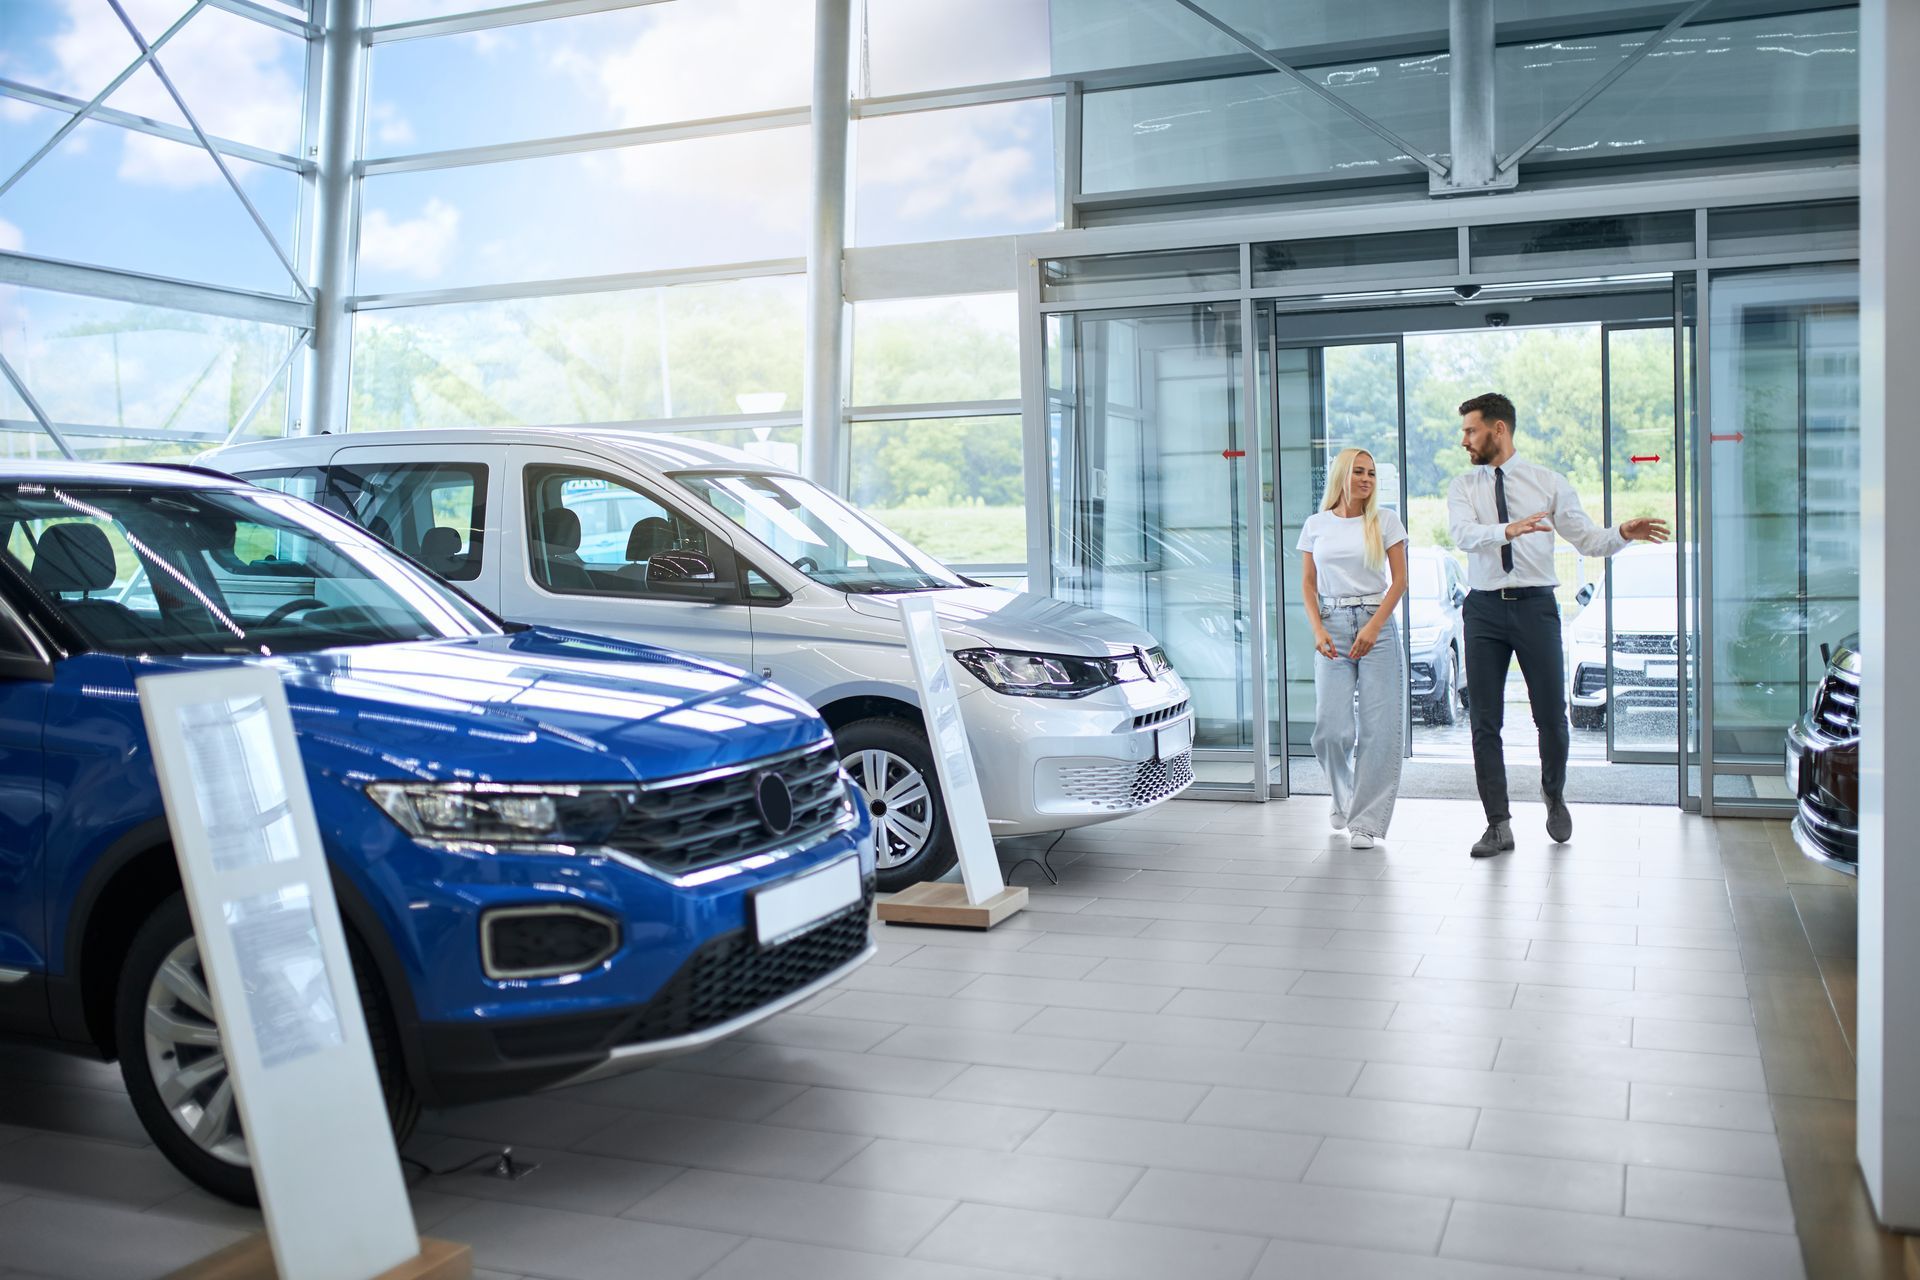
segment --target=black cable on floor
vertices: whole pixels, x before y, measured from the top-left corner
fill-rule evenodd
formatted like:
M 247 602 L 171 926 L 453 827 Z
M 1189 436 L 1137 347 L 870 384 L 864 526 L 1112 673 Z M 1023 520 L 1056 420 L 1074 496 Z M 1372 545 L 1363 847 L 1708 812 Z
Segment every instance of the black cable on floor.
M 1049 860 L 1050 854 L 1066 834 L 1064 830 L 1056 834 L 1053 840 L 1037 857 L 1031 855 L 1020 858 L 1008 867 L 1006 872 L 1007 884 L 1012 885 L 1013 874 L 1022 864 L 1031 863 L 1039 866 L 1051 885 L 1058 886 L 1059 877 Z

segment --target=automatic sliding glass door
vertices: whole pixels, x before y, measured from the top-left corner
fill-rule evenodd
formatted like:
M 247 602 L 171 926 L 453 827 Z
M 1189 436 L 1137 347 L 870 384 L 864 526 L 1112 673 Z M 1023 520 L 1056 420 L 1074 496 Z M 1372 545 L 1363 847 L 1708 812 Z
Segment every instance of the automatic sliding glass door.
M 1401 344 L 1398 340 L 1284 347 L 1271 337 L 1263 366 L 1271 422 L 1272 483 L 1278 525 L 1274 529 L 1275 607 L 1270 617 L 1276 659 L 1269 671 L 1275 770 L 1287 768 L 1287 757 L 1310 757 L 1315 708 L 1313 633 L 1301 592 L 1302 554 L 1295 549 L 1303 523 L 1320 508 L 1331 463 L 1344 448 L 1363 447 L 1375 456 L 1382 505 L 1394 509 L 1409 525 L 1402 446 L 1404 410 Z M 1412 655 L 1413 699 L 1422 701 L 1436 689 L 1451 691 L 1452 672 L 1440 655 L 1448 651 L 1435 619 L 1409 614 L 1418 609 L 1423 571 L 1436 583 L 1450 582 L 1436 552 L 1425 558 L 1414 552 L 1409 567 L 1417 582 L 1401 612 L 1403 643 L 1424 641 Z
M 1137 622 L 1156 635 L 1192 691 L 1196 727 L 1195 790 L 1248 797 L 1266 777 L 1255 672 L 1262 668 L 1251 564 L 1258 564 L 1245 473 L 1253 449 L 1246 427 L 1241 307 L 1230 302 L 1060 314 L 1048 316 L 1052 574 L 1055 596 Z

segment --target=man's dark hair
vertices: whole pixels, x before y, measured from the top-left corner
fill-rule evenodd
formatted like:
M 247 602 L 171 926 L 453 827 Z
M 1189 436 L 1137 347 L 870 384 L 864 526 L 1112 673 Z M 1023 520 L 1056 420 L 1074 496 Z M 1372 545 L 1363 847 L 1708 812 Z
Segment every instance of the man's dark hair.
M 1459 405 L 1458 412 L 1462 417 L 1473 412 L 1479 412 L 1486 421 L 1504 421 L 1512 432 L 1516 426 L 1516 412 L 1512 401 L 1504 395 L 1496 392 L 1489 392 L 1470 398 Z

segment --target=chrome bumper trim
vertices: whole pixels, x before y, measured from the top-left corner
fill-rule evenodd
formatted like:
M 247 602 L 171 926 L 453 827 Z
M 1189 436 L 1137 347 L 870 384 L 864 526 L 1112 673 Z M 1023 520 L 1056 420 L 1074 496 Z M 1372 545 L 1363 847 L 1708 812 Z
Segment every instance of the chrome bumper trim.
M 590 1082 L 636 1069 L 657 1060 L 693 1052 L 725 1039 L 740 1031 L 802 1002 L 837 982 L 872 958 L 877 952 L 877 944 L 870 937 L 867 947 L 841 967 L 784 996 L 740 1017 L 686 1035 L 617 1047 L 603 1061 L 578 1073 L 544 1087 L 542 1091 Z

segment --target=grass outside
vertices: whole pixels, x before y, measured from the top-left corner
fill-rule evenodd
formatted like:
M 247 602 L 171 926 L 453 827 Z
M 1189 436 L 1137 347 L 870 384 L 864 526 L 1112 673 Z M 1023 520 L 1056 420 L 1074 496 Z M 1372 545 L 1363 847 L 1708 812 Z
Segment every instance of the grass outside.
M 1024 564 L 1027 556 L 1025 511 L 1021 506 L 990 507 L 977 505 L 953 507 L 912 507 L 869 510 L 869 514 L 922 550 L 947 563 L 958 565 L 1001 564 Z

